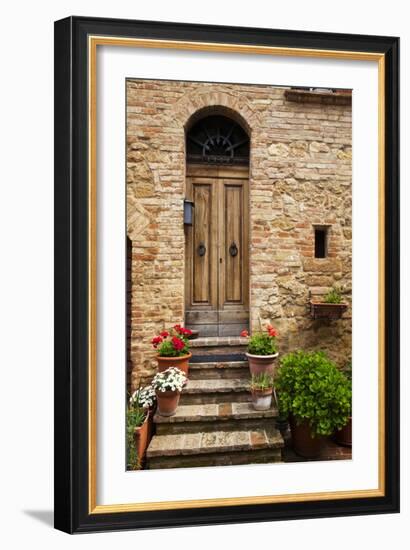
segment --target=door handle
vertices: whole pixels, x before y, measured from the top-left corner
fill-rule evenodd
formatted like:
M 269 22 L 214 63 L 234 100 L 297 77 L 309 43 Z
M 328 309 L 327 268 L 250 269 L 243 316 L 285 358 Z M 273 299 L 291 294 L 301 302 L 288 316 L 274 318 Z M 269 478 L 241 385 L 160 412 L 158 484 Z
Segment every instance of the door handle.
M 233 257 L 237 256 L 238 252 L 238 248 L 235 242 L 232 242 L 232 243 L 229 248 L 229 252 L 232 257 Z
M 206 252 L 206 248 L 204 243 L 202 242 L 201 242 L 198 247 L 197 250 L 199 256 L 204 256 Z

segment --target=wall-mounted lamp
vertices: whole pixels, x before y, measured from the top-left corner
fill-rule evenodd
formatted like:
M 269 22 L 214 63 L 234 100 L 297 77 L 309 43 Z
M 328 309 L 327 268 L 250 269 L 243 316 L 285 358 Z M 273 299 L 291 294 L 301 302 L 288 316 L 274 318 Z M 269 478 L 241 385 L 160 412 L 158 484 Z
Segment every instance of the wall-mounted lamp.
M 190 227 L 193 223 L 193 211 L 194 205 L 193 201 L 192 201 L 188 199 L 184 199 L 184 225 L 189 225 Z

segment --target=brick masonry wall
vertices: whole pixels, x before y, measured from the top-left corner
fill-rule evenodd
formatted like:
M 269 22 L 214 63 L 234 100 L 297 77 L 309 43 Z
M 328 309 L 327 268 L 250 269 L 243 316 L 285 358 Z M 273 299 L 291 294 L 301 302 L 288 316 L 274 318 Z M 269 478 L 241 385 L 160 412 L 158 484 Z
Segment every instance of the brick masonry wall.
M 215 110 L 239 118 L 251 134 L 250 173 L 250 301 L 251 330 L 258 330 L 260 319 L 272 322 L 280 332 L 280 353 L 295 349 L 323 349 L 341 365 L 350 357 L 351 351 L 351 136 L 351 106 L 289 101 L 284 88 L 267 86 L 158 81 L 128 80 L 127 88 L 127 230 L 132 246 L 131 353 L 132 370 L 131 384 L 134 389 L 141 379 L 151 376 L 155 368 L 150 340 L 159 329 L 184 320 L 184 254 L 183 201 L 185 194 L 185 127 L 191 116 L 201 109 Z M 342 320 L 329 322 L 310 319 L 308 303 L 312 295 L 322 294 L 335 284 L 341 287 L 349 307 Z M 314 259 L 314 225 L 329 225 L 328 255 L 326 259 Z

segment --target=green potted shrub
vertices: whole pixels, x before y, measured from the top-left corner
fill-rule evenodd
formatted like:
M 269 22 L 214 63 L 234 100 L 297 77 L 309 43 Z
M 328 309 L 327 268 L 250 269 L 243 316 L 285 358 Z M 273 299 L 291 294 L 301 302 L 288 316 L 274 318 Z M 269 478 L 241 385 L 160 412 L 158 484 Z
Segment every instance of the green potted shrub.
M 310 301 L 311 314 L 314 319 L 339 319 L 347 308 L 347 303 L 343 302 L 341 291 L 338 287 L 333 287 L 324 297 L 322 301 Z
M 127 469 L 139 469 L 141 466 L 145 457 L 146 450 L 149 444 L 152 434 L 152 414 L 156 401 L 155 389 L 151 386 L 137 389 L 131 396 L 128 403 L 127 414 Z
M 152 385 L 155 390 L 157 401 L 157 413 L 162 416 L 170 416 L 174 415 L 179 403 L 180 394 L 187 381 L 187 377 L 183 371 L 174 367 L 170 367 L 164 371 L 157 373 L 153 379 Z
M 282 360 L 275 381 L 280 410 L 288 416 L 291 429 L 293 447 L 296 453 L 307 458 L 314 458 L 320 454 L 322 437 L 330 435 L 336 430 L 342 428 L 347 422 L 350 414 L 351 402 L 351 388 L 346 377 L 328 357 L 324 352 L 307 352 L 299 351 L 287 354 Z
M 256 375 L 266 373 L 273 375 L 275 368 L 275 361 L 278 356 L 276 339 L 278 334 L 275 328 L 274 328 L 269 324 L 264 331 L 256 332 L 249 337 L 248 344 L 247 356 L 251 375 Z M 241 336 L 245 336 L 246 331 L 242 331 Z
M 158 335 L 151 340 L 151 344 L 157 352 L 156 358 L 158 363 L 158 371 L 162 372 L 171 367 L 179 368 L 188 376 L 189 364 L 189 360 L 192 356 L 189 350 L 190 346 L 188 338 L 192 335 L 192 331 L 183 327 L 177 323 L 172 329 L 164 330 Z
M 335 432 L 335 439 L 338 444 L 343 446 L 352 447 L 352 413 L 351 411 L 352 405 L 350 401 L 350 414 L 347 423 L 340 429 Z M 347 379 L 351 390 L 352 387 L 352 366 L 350 360 L 343 369 L 343 373 Z
M 270 410 L 272 402 L 273 386 L 273 377 L 267 373 L 261 373 L 252 376 L 250 389 L 251 388 L 252 401 L 254 409 L 259 411 Z

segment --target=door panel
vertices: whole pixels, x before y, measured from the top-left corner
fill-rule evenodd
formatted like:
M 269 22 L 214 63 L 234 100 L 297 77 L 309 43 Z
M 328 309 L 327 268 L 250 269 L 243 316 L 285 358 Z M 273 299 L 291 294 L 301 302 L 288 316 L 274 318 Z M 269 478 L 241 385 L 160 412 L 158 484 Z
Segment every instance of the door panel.
M 217 310 L 217 232 L 217 225 L 215 220 L 216 202 L 215 192 L 216 188 L 212 180 L 205 178 L 187 178 L 187 198 L 194 200 L 194 222 L 192 227 L 187 228 L 186 241 L 186 276 L 185 280 L 186 292 L 186 309 Z
M 199 184 L 194 186 L 193 198 L 195 206 L 195 220 L 193 240 L 193 303 L 211 304 L 211 290 L 210 286 L 211 278 L 211 258 L 210 254 L 211 248 L 211 222 L 212 186 L 204 184 Z
M 224 242 L 223 242 L 225 259 L 224 263 L 225 267 L 224 274 L 221 269 L 220 283 L 223 289 L 220 306 L 223 307 L 225 303 L 242 303 L 242 233 L 243 211 L 243 190 L 242 185 L 224 185 L 224 218 L 222 222 L 224 234 Z

